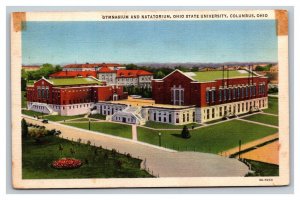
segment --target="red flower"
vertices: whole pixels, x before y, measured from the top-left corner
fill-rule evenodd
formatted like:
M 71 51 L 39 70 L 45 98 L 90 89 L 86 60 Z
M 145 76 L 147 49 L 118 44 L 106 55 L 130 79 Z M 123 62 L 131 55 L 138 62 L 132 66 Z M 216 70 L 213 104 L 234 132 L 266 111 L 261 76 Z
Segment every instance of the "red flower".
M 52 162 L 52 167 L 59 169 L 71 169 L 80 167 L 82 164 L 82 162 L 80 160 L 72 158 L 63 158 Z

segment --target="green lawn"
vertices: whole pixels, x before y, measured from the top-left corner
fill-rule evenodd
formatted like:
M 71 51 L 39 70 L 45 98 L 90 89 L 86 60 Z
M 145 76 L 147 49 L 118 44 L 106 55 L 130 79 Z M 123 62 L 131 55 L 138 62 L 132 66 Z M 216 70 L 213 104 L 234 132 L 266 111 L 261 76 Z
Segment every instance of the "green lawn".
M 132 138 L 131 129 L 131 125 L 122 124 L 107 122 L 91 122 L 91 130 L 116 136 L 127 138 Z M 89 129 L 88 124 L 88 122 L 84 123 L 66 123 L 68 122 L 64 123 L 64 124 L 72 126 L 79 128 L 86 129 L 88 130 Z
M 197 75 L 191 77 L 196 80 L 201 82 L 204 81 L 213 81 L 217 79 L 222 79 L 223 75 L 223 71 L 221 70 L 217 71 L 211 71 L 197 72 L 193 72 Z M 230 70 L 229 69 L 228 74 L 230 78 L 237 77 L 248 77 L 250 73 L 245 70 Z M 227 78 L 227 71 L 225 71 L 225 75 L 224 73 L 225 78 Z
M 252 171 L 256 171 L 255 172 L 254 174 L 249 174 L 245 176 L 279 176 L 279 166 L 274 164 L 272 164 L 256 161 L 246 159 L 247 162 L 251 164 Z
M 21 91 L 21 95 L 22 97 L 21 98 L 22 108 L 26 108 L 27 106 L 27 98 L 25 96 L 26 92 L 25 91 Z
M 47 136 L 42 144 L 38 144 L 32 139 L 28 138 L 22 140 L 22 175 L 23 179 L 56 179 L 79 178 L 128 178 L 149 177 L 153 177 L 145 171 L 140 169 L 141 160 L 117 153 L 112 153 L 112 151 L 97 148 L 97 153 L 95 153 L 95 147 L 91 147 L 87 145 L 73 142 L 53 136 Z M 64 170 L 62 169 L 55 169 L 51 167 L 51 163 L 62 157 L 73 157 L 80 160 L 84 163 L 80 168 Z M 62 156 L 59 150 L 60 143 L 63 147 Z M 71 147 L 75 150 L 75 154 L 71 155 L 70 151 Z
M 97 114 L 93 114 L 88 116 L 91 118 L 94 118 L 104 120 L 106 119 L 106 116 L 105 115 Z
M 278 114 L 278 98 L 274 97 L 268 97 L 269 101 L 268 102 L 268 108 L 263 110 L 264 112 L 274 114 Z
M 161 139 L 162 146 L 173 149 L 181 151 L 196 151 L 203 152 L 216 153 L 230 149 L 238 146 L 239 140 L 241 140 L 243 144 L 275 133 L 278 131 L 277 129 L 251 123 L 235 120 L 226 122 L 194 130 L 190 130 L 191 135 L 191 139 L 185 139 L 181 138 L 181 131 L 166 130 L 162 131 L 156 131 L 140 127 L 138 127 L 138 140 L 141 141 L 152 144 L 157 145 L 159 144 L 159 139 L 158 132 L 162 132 Z
M 86 122 L 90 120 L 91 121 L 98 121 L 96 119 L 82 118 L 77 118 L 79 119 L 69 120 L 72 122 L 76 122 L 80 121 L 79 122 L 83 121 L 87 121 Z
M 254 114 L 256 115 L 252 115 L 247 117 L 242 118 L 244 119 L 257 122 L 273 125 L 278 126 L 278 118 L 277 116 L 273 116 L 264 114 Z
M 44 118 L 49 120 L 52 121 L 60 121 L 72 119 L 78 118 L 82 118 L 84 115 L 67 116 L 56 115 L 47 115 L 49 116 L 45 116 Z
M 42 116 L 43 114 L 42 113 L 30 110 L 22 110 L 22 114 L 28 115 L 31 116 Z
M 181 129 L 185 126 L 183 125 L 176 125 L 163 123 L 150 121 L 147 121 L 145 125 L 144 126 L 152 128 L 161 129 Z M 190 124 L 188 124 L 187 127 L 190 128 L 193 126 L 196 127 L 201 126 L 200 124 L 192 123 Z

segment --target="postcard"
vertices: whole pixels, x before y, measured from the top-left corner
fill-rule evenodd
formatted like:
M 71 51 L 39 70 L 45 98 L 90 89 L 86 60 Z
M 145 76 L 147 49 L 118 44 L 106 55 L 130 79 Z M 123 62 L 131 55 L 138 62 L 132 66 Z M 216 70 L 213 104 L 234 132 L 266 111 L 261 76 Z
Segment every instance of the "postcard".
M 198 11 L 109 11 L 83 12 L 15 12 L 11 16 L 12 150 L 13 187 L 19 189 L 44 188 L 117 188 L 140 187 L 208 187 L 231 186 L 281 186 L 289 184 L 290 169 L 289 158 L 288 14 L 286 10 L 204 10 Z

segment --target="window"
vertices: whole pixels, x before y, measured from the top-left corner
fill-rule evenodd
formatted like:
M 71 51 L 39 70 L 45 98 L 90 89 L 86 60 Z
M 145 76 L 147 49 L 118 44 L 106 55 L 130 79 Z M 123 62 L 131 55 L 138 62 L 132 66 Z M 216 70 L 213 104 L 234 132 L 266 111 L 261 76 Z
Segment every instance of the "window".
M 236 88 L 233 88 L 232 98 L 235 99 L 236 95 Z
M 245 95 L 247 99 L 248 97 L 248 86 L 246 86 L 245 89 Z
M 207 109 L 207 119 L 209 119 L 209 113 L 210 115 L 209 109 Z
M 222 107 L 220 107 L 219 110 L 219 116 L 222 116 Z
M 212 108 L 212 118 L 216 117 L 215 116 L 215 110 L 216 109 Z
M 156 121 L 156 112 L 154 112 L 154 121 Z
M 189 112 L 187 115 L 187 123 L 189 120 Z
M 185 114 L 183 114 L 183 122 L 185 122 Z
M 231 95 L 232 89 L 230 87 L 228 90 L 228 100 L 231 100 Z
M 206 92 L 206 103 L 208 104 L 210 101 L 210 91 L 208 89 Z
M 241 90 L 241 98 L 244 98 L 244 87 L 242 87 Z
M 173 104 L 174 105 L 183 105 L 184 103 L 184 89 L 183 87 L 182 89 L 180 84 L 178 88 L 176 88 L 175 84 L 171 90 L 171 101 Z
M 216 101 L 216 94 L 215 96 L 216 91 L 214 90 L 212 90 L 211 93 L 211 101 L 214 102 Z
M 256 86 L 254 84 L 253 89 L 253 96 L 256 96 Z
M 193 112 L 193 122 L 195 122 L 195 112 Z
M 222 90 L 224 91 L 224 101 L 226 101 L 227 94 L 226 93 L 227 89 Z
M 169 114 L 169 122 L 172 122 L 172 116 L 173 115 Z
M 238 87 L 237 90 L 237 99 L 241 98 L 240 97 L 240 87 Z
M 222 89 L 219 89 L 219 102 L 222 102 Z

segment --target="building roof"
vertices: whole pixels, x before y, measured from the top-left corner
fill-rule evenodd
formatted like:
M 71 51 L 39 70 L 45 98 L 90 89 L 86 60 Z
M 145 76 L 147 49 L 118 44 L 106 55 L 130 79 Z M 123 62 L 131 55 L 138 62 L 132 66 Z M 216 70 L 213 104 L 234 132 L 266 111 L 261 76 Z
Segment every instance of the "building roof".
M 60 86 L 83 85 L 101 85 L 101 82 L 98 80 L 94 78 L 52 78 L 47 80 L 52 83 L 55 86 Z
M 84 64 L 69 64 L 64 66 L 64 68 L 88 68 L 103 67 L 121 67 L 121 65 L 120 64 L 112 63 L 95 63 L 91 64 L 88 63 Z
M 108 66 L 104 66 L 100 68 L 101 69 L 96 72 L 103 73 L 115 73 L 115 71 L 110 69 Z
M 97 72 L 95 71 L 61 71 L 54 73 L 49 76 L 52 77 L 56 78 L 71 77 L 80 77 L 78 76 L 86 77 L 91 76 L 95 77 L 97 76 Z
M 144 70 L 117 70 L 116 73 L 117 71 L 117 76 L 118 78 L 125 77 L 135 77 L 148 75 L 152 75 L 152 73 Z
M 196 72 L 192 72 L 184 73 L 188 76 L 197 81 L 201 82 L 214 81 L 223 78 L 223 71 L 221 70 L 217 70 L 219 71 L 210 71 Z M 254 73 L 249 72 L 245 70 L 228 70 L 229 79 L 230 78 L 245 78 L 249 77 L 249 73 L 252 78 L 252 73 L 255 78 L 257 75 Z M 227 72 L 225 69 L 224 73 L 224 77 L 226 80 L 227 78 Z

